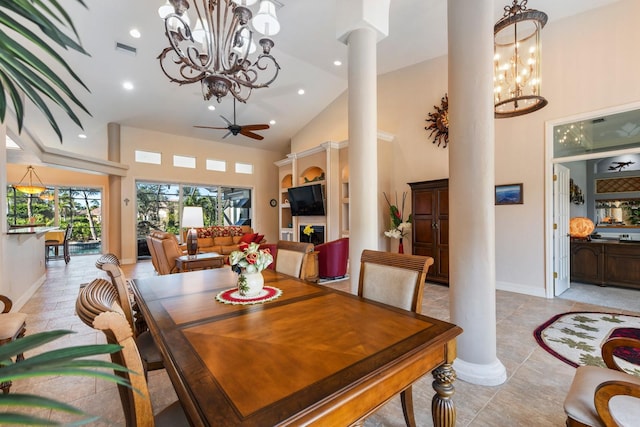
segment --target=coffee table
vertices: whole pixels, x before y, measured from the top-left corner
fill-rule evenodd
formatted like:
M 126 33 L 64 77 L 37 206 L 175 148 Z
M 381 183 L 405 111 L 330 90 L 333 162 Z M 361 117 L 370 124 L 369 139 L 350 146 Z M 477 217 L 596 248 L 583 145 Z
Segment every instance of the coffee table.
M 176 259 L 176 267 L 179 272 L 186 272 L 195 270 L 206 269 L 219 268 L 224 265 L 224 257 L 216 252 L 212 252 L 208 253 L 204 253 L 193 255 L 184 255 Z

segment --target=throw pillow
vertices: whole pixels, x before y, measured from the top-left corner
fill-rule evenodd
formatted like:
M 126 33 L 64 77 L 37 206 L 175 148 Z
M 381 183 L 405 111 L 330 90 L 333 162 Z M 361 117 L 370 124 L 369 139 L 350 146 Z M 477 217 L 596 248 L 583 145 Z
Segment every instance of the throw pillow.
M 256 233 L 254 237 L 253 242 L 258 243 L 259 243 L 264 239 L 264 235 Z
M 257 233 L 246 233 L 240 238 L 239 243 L 249 243 L 254 242 L 257 236 L 258 236 Z

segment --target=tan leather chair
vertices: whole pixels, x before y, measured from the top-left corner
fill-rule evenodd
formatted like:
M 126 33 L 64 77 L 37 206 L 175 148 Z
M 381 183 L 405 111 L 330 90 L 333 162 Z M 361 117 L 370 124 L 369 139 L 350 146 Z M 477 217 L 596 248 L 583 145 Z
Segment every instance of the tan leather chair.
M 175 235 L 167 232 L 159 231 L 153 231 L 150 233 L 151 243 L 156 254 L 157 260 L 156 271 L 161 275 L 169 274 L 177 272 L 176 263 L 176 258 L 186 254 L 179 244 Z
M 3 295 L 0 295 L 0 301 L 3 305 L 3 309 L 0 315 L 0 346 L 23 337 L 26 332 L 26 321 L 27 315 L 19 312 L 10 312 L 12 305 L 11 299 Z M 12 383 L 11 381 L 0 382 L 0 388 L 4 394 L 9 393 Z M 16 356 L 16 361 L 20 361 L 24 360 L 24 355 L 21 353 Z
M 122 350 L 111 354 L 112 362 L 122 365 L 133 372 L 115 372 L 130 381 L 131 387 L 118 384 L 118 388 L 127 426 L 188 426 L 189 422 L 179 402 L 175 402 L 154 416 L 150 399 L 148 387 L 143 371 L 143 364 L 130 326 L 118 302 L 120 298 L 114 285 L 103 279 L 96 279 L 81 289 L 76 304 L 76 311 L 84 323 L 93 328 L 104 332 L 108 343 L 122 345 Z
M 152 260 L 152 264 L 156 272 L 159 271 L 157 255 L 150 235 L 149 234 L 146 238 L 147 246 Z
M 275 270 L 281 273 L 296 277 L 309 281 L 316 281 L 318 278 L 318 270 L 317 253 L 314 252 L 314 245 L 311 243 L 286 241 L 280 240 L 277 244 L 277 248 L 275 264 Z
M 131 328 L 134 332 L 136 344 L 141 356 L 144 368 L 145 375 L 152 370 L 164 369 L 164 365 L 162 357 L 156 345 L 150 332 L 147 330 L 136 333 L 136 320 L 133 309 L 132 296 L 128 283 L 123 271 L 120 267 L 118 258 L 112 254 L 105 254 L 96 261 L 96 266 L 107 273 L 118 293 L 119 304 Z
M 358 295 L 365 298 L 417 313 L 421 313 L 421 308 L 424 285 L 429 267 L 433 264 L 433 258 L 427 257 L 369 250 L 364 250 L 361 256 L 361 265 L 358 290 Z M 415 427 L 415 421 L 412 397 L 412 386 L 401 392 L 401 400 L 405 421 L 408 426 Z
M 640 422 L 640 377 L 623 372 L 614 358 L 614 351 L 620 347 L 640 349 L 640 340 L 632 338 L 614 337 L 606 340 L 602 347 L 602 356 L 607 368 L 592 366 L 581 366 L 576 369 L 573 381 L 564 403 L 564 409 L 567 416 L 567 427 L 638 426 Z

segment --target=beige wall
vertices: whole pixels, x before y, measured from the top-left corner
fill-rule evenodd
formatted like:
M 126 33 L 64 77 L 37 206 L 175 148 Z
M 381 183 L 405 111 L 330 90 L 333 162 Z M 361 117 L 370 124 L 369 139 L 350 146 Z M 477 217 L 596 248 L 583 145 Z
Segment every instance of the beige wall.
M 640 85 L 636 84 L 640 58 L 635 54 L 640 36 L 640 29 L 635 21 L 640 14 L 640 1 L 624 0 L 607 7 L 569 18 L 548 23 L 542 32 L 543 54 L 542 64 L 543 94 L 550 104 L 538 112 L 515 118 L 496 120 L 496 184 L 524 183 L 524 205 L 496 207 L 496 276 L 499 288 L 510 289 L 541 296 L 545 295 L 545 122 L 640 100 Z M 391 165 L 392 191 L 409 191 L 407 183 L 448 177 L 448 151 L 432 143 L 425 128 L 427 115 L 447 90 L 447 57 L 442 57 L 380 76 L 378 82 L 378 129 L 395 135 Z M 347 138 L 347 99 L 344 93 L 292 139 L 292 152 L 298 152 L 327 140 L 342 140 Z
M 278 238 L 278 209 L 269 205 L 270 198 L 278 199 L 278 169 L 273 163 L 283 158 L 286 154 L 245 147 L 235 146 L 231 143 L 222 143 L 167 134 L 136 128 L 122 126 L 121 131 L 121 163 L 126 164 L 130 167 L 129 172 L 122 180 L 122 255 L 124 262 L 135 262 L 136 254 L 136 235 L 135 184 L 136 180 L 193 184 L 237 186 L 253 189 L 253 229 L 264 234 L 267 241 L 275 242 Z M 135 149 L 162 153 L 162 165 L 134 163 Z M 173 155 L 196 156 L 196 169 L 178 168 L 172 166 Z M 223 160 L 227 162 L 227 172 L 207 171 L 205 165 L 207 159 Z M 236 162 L 254 164 L 254 175 L 235 174 L 234 167 Z M 129 203 L 125 204 L 124 199 L 129 199 Z

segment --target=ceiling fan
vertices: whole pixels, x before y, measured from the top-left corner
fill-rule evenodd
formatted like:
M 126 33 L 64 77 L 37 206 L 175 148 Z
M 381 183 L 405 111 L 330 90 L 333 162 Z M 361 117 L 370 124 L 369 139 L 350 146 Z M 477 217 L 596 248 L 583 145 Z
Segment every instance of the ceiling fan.
M 222 140 L 231 134 L 236 135 L 240 134 L 253 139 L 260 140 L 265 138 L 257 133 L 251 132 L 257 130 L 264 130 L 269 129 L 270 126 L 267 124 L 262 124 L 240 125 L 236 124 L 236 101 L 234 97 L 233 104 L 233 123 L 232 123 L 222 115 L 220 117 L 227 123 L 226 127 L 195 126 L 195 128 L 218 129 L 226 129 L 229 131 L 223 136 Z

